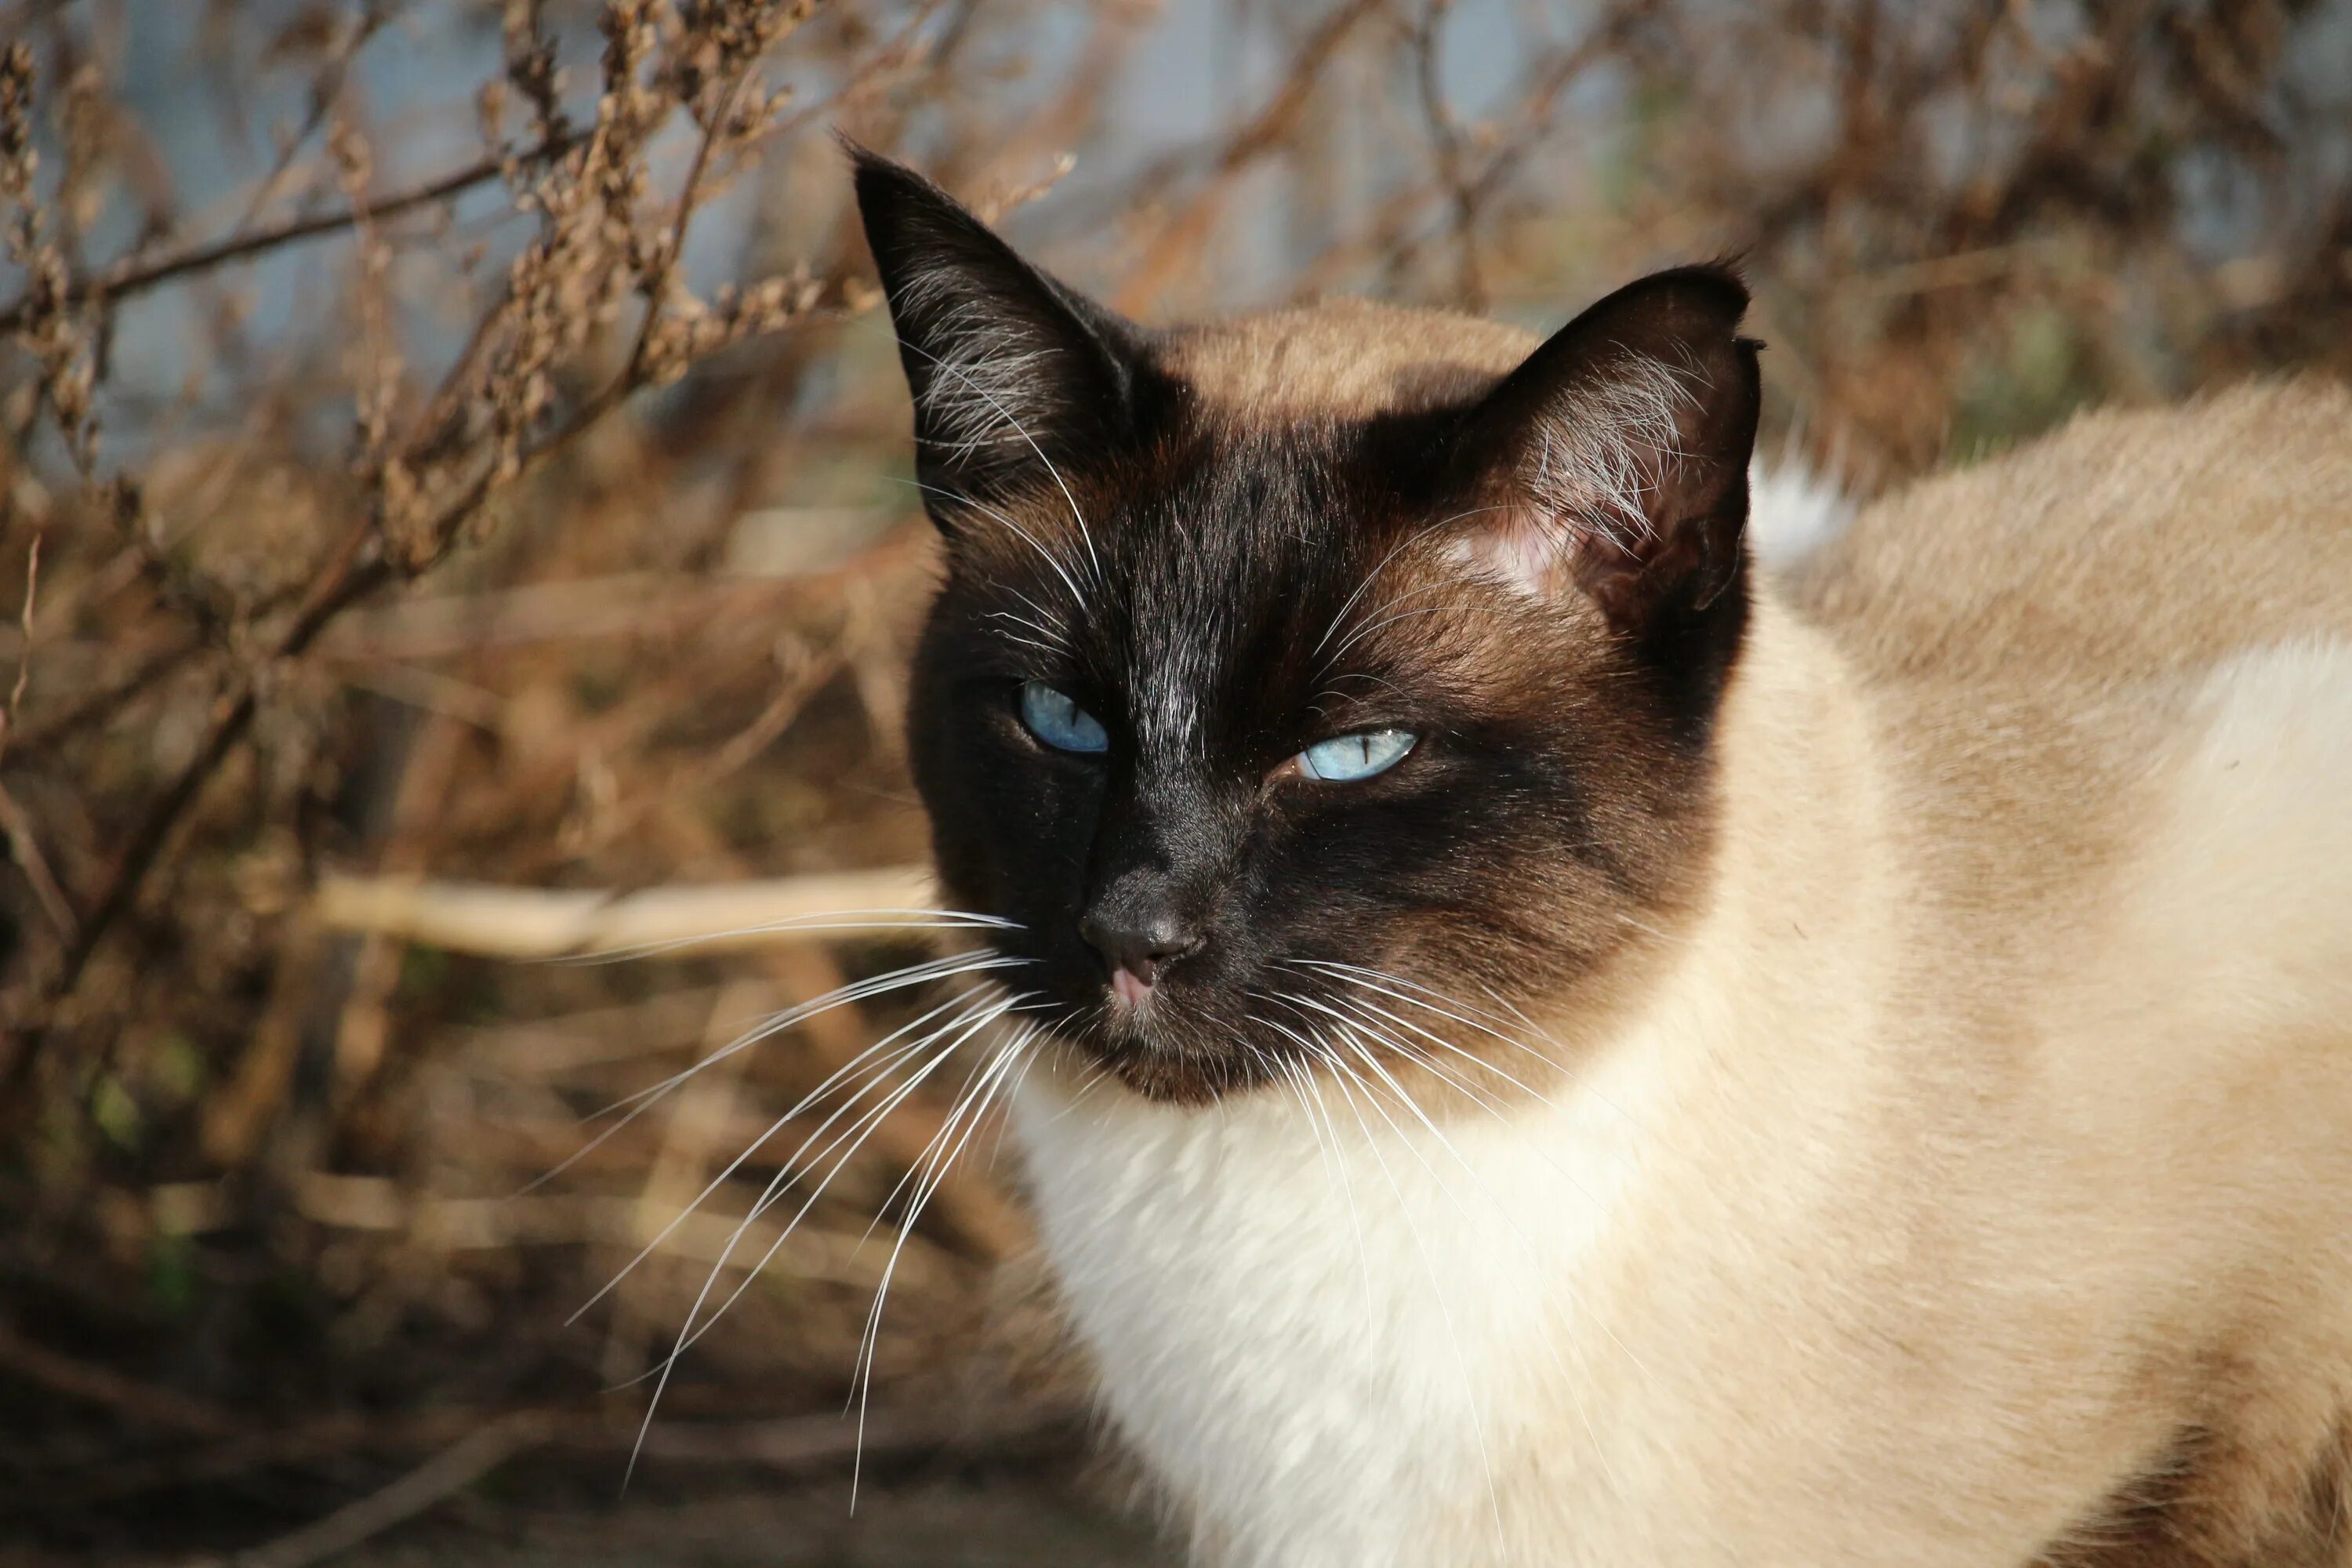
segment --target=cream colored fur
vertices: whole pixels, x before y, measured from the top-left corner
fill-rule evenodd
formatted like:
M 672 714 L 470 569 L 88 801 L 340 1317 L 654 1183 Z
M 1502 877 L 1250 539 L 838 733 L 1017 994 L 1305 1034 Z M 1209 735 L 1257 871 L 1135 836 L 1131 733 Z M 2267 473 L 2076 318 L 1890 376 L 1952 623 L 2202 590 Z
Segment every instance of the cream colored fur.
M 1329 1081 L 1182 1110 L 1040 1066 L 1014 1111 L 1050 1257 L 1112 1423 L 1158 1479 L 1205 1561 L 1229 1568 L 2022 1566 L 2196 1438 L 2177 1555 L 2115 1561 L 2347 1563 L 2352 1549 L 2296 1533 L 2352 1406 L 2352 399 L 2320 385 L 2277 385 L 2156 413 L 2110 414 L 1869 509 L 1791 578 L 1768 579 L 1720 726 L 1721 850 L 1706 905 L 1641 1006 L 1595 1038 L 1560 999 L 1557 1073 L 1501 1113 L 1433 1105 L 1433 1128 Z M 1247 327 L 1303 363 L 1321 352 L 1312 330 Z M 1381 367 L 1360 352 L 1348 365 L 1377 402 Z M 1232 387 L 1264 405 L 1281 382 Z

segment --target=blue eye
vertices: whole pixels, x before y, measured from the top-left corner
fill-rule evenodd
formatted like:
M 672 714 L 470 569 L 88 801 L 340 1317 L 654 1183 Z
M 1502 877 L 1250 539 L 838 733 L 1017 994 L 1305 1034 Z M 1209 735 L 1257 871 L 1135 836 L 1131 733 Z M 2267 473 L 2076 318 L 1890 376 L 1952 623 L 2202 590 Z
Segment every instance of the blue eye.
M 1341 736 L 1318 743 L 1298 754 L 1297 760 L 1305 775 L 1322 782 L 1352 782 L 1372 777 L 1391 768 L 1413 749 L 1418 737 L 1402 730 L 1384 729 Z
M 1108 734 L 1103 725 L 1064 693 L 1040 681 L 1028 681 L 1020 689 L 1020 713 L 1025 726 L 1043 743 L 1058 751 L 1081 753 L 1098 753 L 1108 750 Z

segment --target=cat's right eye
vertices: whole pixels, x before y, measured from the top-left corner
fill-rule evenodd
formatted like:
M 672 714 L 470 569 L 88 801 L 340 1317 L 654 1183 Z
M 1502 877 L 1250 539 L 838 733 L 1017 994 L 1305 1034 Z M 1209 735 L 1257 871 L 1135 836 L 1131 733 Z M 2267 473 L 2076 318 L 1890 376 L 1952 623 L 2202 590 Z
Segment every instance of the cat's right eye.
M 1019 695 L 1020 715 L 1024 725 L 1040 742 L 1055 750 L 1076 753 L 1099 753 L 1108 750 L 1108 739 L 1105 727 L 1067 695 L 1044 682 L 1032 680 L 1022 685 Z
M 1295 761 L 1299 772 L 1307 778 L 1328 783 L 1349 783 L 1368 779 L 1388 771 L 1414 748 L 1418 738 L 1410 731 L 1390 728 L 1344 735 L 1322 742 L 1298 753 Z

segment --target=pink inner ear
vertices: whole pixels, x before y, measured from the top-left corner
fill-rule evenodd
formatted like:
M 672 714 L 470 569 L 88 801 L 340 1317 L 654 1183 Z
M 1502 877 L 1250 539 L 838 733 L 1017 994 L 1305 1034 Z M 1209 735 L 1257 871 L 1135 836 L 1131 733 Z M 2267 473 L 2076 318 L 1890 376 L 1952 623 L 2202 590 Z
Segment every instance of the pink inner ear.
M 1534 598 L 1551 598 L 1574 582 L 1577 534 L 1568 526 L 1534 507 L 1517 506 L 1494 514 L 1483 525 L 1453 542 L 1449 553 L 1470 570 L 1498 581 L 1503 586 Z

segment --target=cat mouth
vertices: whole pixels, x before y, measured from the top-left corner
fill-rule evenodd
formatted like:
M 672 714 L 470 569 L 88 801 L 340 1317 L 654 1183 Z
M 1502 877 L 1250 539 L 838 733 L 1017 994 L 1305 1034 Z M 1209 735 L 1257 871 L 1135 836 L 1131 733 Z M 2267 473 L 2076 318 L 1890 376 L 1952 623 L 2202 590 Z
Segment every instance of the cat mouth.
M 1097 1048 L 1109 1058 L 1136 1053 L 1173 1056 L 1198 1054 L 1188 1050 L 1169 1026 L 1174 1020 L 1167 1016 L 1168 1010 L 1154 990 L 1147 988 L 1139 998 L 1129 1001 L 1112 990 L 1098 1012 Z
M 1187 1107 L 1203 1107 L 1250 1085 L 1251 1078 L 1239 1062 L 1225 1053 L 1206 1053 L 1166 1041 L 1147 1041 L 1101 1053 L 1103 1066 L 1130 1090 L 1148 1100 Z
M 1113 970 L 1108 985 L 1114 1007 L 1133 1015 L 1140 1015 L 1150 1006 L 1154 994 L 1154 982 L 1150 977 L 1140 976 L 1124 965 Z
M 1188 1105 L 1205 1105 L 1244 1086 L 1250 1077 L 1235 1052 L 1202 1040 L 1173 1004 L 1180 999 L 1165 996 L 1160 984 L 1119 985 L 1120 974 L 1115 971 L 1091 1019 L 1068 1031 L 1065 1038 L 1137 1094 L 1152 1100 Z

